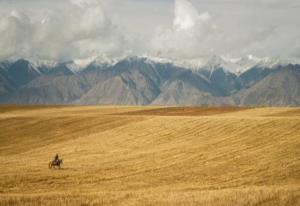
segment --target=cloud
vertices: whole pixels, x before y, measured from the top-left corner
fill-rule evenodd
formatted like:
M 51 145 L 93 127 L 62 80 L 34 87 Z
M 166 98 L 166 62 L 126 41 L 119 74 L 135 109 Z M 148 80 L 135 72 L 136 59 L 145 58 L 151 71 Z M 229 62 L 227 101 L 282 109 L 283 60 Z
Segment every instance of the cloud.
M 288 5 L 284 5 L 281 1 L 273 0 L 238 1 L 234 0 L 225 1 L 213 0 L 209 1 L 203 0 L 198 1 L 186 0 L 175 0 L 174 16 L 174 20 L 172 25 L 159 28 L 156 33 L 152 41 L 152 51 L 155 55 L 159 55 L 164 57 L 180 59 L 189 59 L 198 58 L 216 55 L 246 56 L 252 54 L 263 57 L 265 56 L 289 58 L 299 55 L 299 37 L 300 31 L 296 25 L 300 23 L 295 22 L 295 13 L 289 12 L 290 6 L 295 1 L 289 0 Z
M 212 52 L 213 48 L 207 43 L 214 37 L 216 38 L 216 25 L 212 22 L 211 16 L 208 12 L 204 12 L 200 14 L 197 9 L 193 6 L 191 2 L 187 0 L 175 0 L 174 15 L 173 27 L 169 28 L 160 28 L 157 32 L 152 42 L 153 49 L 156 54 L 166 57 L 171 58 L 194 58 L 200 55 L 205 55 Z
M 189 1 L 183 0 L 176 0 L 175 3 L 175 12 L 174 10 L 175 15 L 174 24 L 175 30 L 179 31 L 182 30 L 186 30 L 190 29 L 194 27 L 199 17 L 198 11 L 196 9 Z
M 258 56 L 275 56 L 296 57 L 300 58 L 299 54 L 300 42 L 300 27 L 299 23 L 300 13 L 298 0 L 210 0 L 75 0 L 28 0 L 24 1 L 16 0 L 1 0 L 0 5 L 0 59 L 23 57 L 28 58 L 54 60 L 82 59 L 103 54 L 109 57 L 128 55 L 142 55 L 146 54 L 164 57 L 180 59 L 195 58 L 213 55 L 229 55 L 238 57 L 250 54 Z
M 47 11 L 39 12 L 28 9 L 23 9 L 13 10 L 3 18 L 0 19 L 0 47 L 5 49 L 1 50 L 0 58 L 19 57 L 42 59 L 57 59 L 64 60 L 74 58 L 83 58 L 102 53 L 110 55 L 117 55 L 124 44 L 125 39 L 119 31 L 117 26 L 113 24 L 103 9 L 100 1 L 94 0 L 70 0 L 65 6 L 60 9 L 51 9 Z

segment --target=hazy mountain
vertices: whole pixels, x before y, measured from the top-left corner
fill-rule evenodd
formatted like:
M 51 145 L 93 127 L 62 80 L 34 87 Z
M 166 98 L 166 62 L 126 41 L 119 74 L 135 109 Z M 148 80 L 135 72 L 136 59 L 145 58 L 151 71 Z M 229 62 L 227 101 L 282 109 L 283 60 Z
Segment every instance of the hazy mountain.
M 22 59 L 20 59 L 12 64 L 7 70 L 7 74 L 9 79 L 10 79 L 12 84 L 17 88 L 18 88 L 28 83 L 34 79 L 41 75 L 40 71 L 35 68 L 29 61 Z
M 248 88 L 254 85 L 261 80 L 270 74 L 274 72 L 277 68 L 270 68 L 258 67 L 256 66 L 246 71 L 245 72 L 238 76 L 237 81 L 241 86 L 243 88 Z
M 44 75 L 61 76 L 66 75 L 70 75 L 74 74 L 68 67 L 67 63 L 59 63 L 54 66 L 55 67 L 43 66 L 43 65 L 38 67 L 37 69 Z
M 127 105 L 144 105 L 149 104 L 148 98 L 143 95 L 141 91 L 137 88 L 136 84 L 130 80 L 126 79 L 121 76 L 116 76 L 104 81 L 99 83 L 95 86 L 86 94 L 81 97 L 78 103 L 83 104 L 104 104 Z
M 241 89 L 241 85 L 238 80 L 237 75 L 226 70 L 220 67 L 221 68 L 209 69 L 205 69 L 205 68 L 198 71 L 200 73 L 204 75 L 211 83 L 213 85 L 217 88 L 220 93 L 221 96 L 228 96 L 232 94 Z
M 161 90 L 162 90 L 161 94 L 152 102 L 152 105 L 170 105 L 174 106 L 179 105 L 193 106 L 200 105 L 231 105 L 234 103 L 233 102 L 230 98 L 213 96 L 210 92 L 207 92 L 203 90 L 202 91 L 197 88 L 196 85 L 191 84 L 187 81 L 182 80 L 178 79 L 179 80 L 170 81 L 165 84 L 162 88 Z
M 0 63 L 0 96 L 1 96 L 5 95 L 14 91 L 14 87 L 15 87 L 12 82 L 14 81 L 9 77 L 8 70 L 11 64 L 9 62 L 5 61 Z
M 79 98 L 86 92 L 90 89 L 90 85 L 83 76 L 78 76 L 74 75 L 72 76 L 41 76 L 35 79 L 26 85 L 22 87 L 15 92 L 8 96 L 4 99 L 1 101 L 7 103 L 30 104 L 67 104 Z
M 243 90 L 236 94 L 236 99 L 238 100 L 238 104 L 243 105 L 249 105 L 253 106 L 257 105 L 264 106 L 295 106 L 300 105 L 300 65 L 288 65 L 288 66 L 276 70 L 261 80 L 253 86 L 247 89 L 243 89 Z
M 22 59 L 15 61 L 4 61 L 0 63 L 0 103 L 33 104 L 106 104 L 129 105 L 244 105 L 300 105 L 299 94 L 300 77 L 299 79 L 300 65 L 291 65 L 281 64 L 275 61 L 261 61 L 249 63 L 251 59 L 246 59 L 244 67 L 254 64 L 254 66 L 241 73 L 232 72 L 224 67 L 225 63 L 234 60 L 222 60 L 222 65 L 218 59 L 213 59 L 210 63 L 196 69 L 185 68 L 178 63 L 159 59 L 143 57 L 129 57 L 116 61 L 108 61 L 102 62 L 98 60 L 85 61 L 55 62 L 36 62 Z
M 175 73 L 178 69 L 170 65 L 163 65 L 158 63 L 150 62 L 145 58 L 130 57 L 122 60 L 110 68 L 100 70 L 103 74 L 100 76 L 106 75 L 106 78 L 98 82 L 94 88 L 93 88 L 79 100 L 79 103 L 84 104 L 115 104 L 124 105 L 128 104 L 133 105 L 146 105 L 151 103 L 160 93 L 160 86 L 168 77 Z

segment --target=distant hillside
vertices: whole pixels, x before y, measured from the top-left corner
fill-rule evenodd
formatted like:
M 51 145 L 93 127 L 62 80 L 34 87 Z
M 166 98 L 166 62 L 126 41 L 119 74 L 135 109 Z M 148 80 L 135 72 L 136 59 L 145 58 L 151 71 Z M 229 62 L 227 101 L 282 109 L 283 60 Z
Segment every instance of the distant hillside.
M 240 105 L 249 105 L 254 106 L 258 105 L 277 106 L 285 106 L 287 105 L 292 106 L 296 106 L 300 105 L 300 70 L 299 66 L 290 65 L 286 67 L 273 72 L 252 86 L 239 92 L 236 96 L 238 100 Z
M 92 105 L 99 104 L 128 105 L 225 105 L 294 106 L 300 105 L 300 80 L 299 76 L 300 70 L 300 65 L 275 65 L 271 67 L 255 65 L 241 73 L 237 74 L 223 67 L 219 64 L 196 69 L 189 69 L 174 63 L 157 61 L 144 57 L 128 57 L 111 64 L 92 62 L 82 68 L 72 68 L 72 62 L 58 63 L 49 65 L 43 64 L 37 64 L 28 60 L 21 59 L 14 62 L 4 61 L 0 63 L 0 104 L 88 104 Z

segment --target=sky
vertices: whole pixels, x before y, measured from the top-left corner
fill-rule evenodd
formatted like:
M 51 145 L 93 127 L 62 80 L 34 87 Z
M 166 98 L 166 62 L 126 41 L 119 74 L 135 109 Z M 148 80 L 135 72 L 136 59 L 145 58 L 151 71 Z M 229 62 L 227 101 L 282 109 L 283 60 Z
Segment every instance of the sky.
M 0 0 L 0 59 L 19 58 L 26 58 L 46 60 L 57 60 L 62 61 L 74 59 L 84 59 L 102 55 L 109 57 L 117 57 L 131 55 L 146 55 L 174 59 L 192 59 L 215 55 L 235 58 L 251 54 L 260 57 L 275 57 L 300 59 L 300 0 L 294 0 L 146 0 L 21 0 Z

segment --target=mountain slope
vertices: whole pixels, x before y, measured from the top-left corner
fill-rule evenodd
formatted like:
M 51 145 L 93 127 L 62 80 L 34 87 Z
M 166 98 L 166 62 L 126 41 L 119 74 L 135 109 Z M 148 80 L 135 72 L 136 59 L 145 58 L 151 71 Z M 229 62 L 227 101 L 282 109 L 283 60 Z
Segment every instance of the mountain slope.
M 241 86 L 241 88 L 249 88 L 254 85 L 258 82 L 263 79 L 270 74 L 277 71 L 280 68 L 271 68 L 259 67 L 255 66 L 246 71 L 240 75 L 238 76 L 237 81 Z
M 269 75 L 260 81 L 252 87 L 243 90 L 239 92 L 236 96 L 238 99 L 240 105 L 250 105 L 255 106 L 253 105 L 270 106 L 295 106 L 300 105 L 300 66 L 290 65 L 277 71 Z
M 296 64 L 285 66 L 276 63 L 273 68 L 271 64 L 258 64 L 243 73 L 239 74 L 228 71 L 218 64 L 196 70 L 181 67 L 172 62 L 156 61 L 150 58 L 142 57 L 129 57 L 110 63 L 92 62 L 83 67 L 74 63 L 73 61 L 60 63 L 50 62 L 32 62 L 22 59 L 14 62 L 4 61 L 0 63 L 0 103 L 31 104 L 106 104 L 129 105 L 148 105 L 152 104 L 165 105 L 266 105 L 274 106 L 300 105 L 298 87 L 299 83 L 298 72 L 300 66 Z
M 99 104 L 128 105 L 144 105 L 149 103 L 149 102 L 136 87 L 135 83 L 129 82 L 121 76 L 116 76 L 114 77 L 99 83 L 95 86 L 87 93 L 81 97 L 77 103 L 84 104 Z
M 37 69 L 33 67 L 29 61 L 22 59 L 19 60 L 12 64 L 8 70 L 8 75 L 13 82 L 12 83 L 18 88 L 28 83 L 34 79 L 41 75 L 41 74 Z
M 29 104 L 67 104 L 79 98 L 90 89 L 90 85 L 88 81 L 82 76 L 72 75 L 74 76 L 42 76 L 37 78 L 10 95 L 5 98 L 0 99 L 4 103 Z
M 86 94 L 78 101 L 81 104 L 108 104 L 127 105 L 125 104 L 134 105 L 146 105 L 151 103 L 160 93 L 160 85 L 163 81 L 165 77 L 166 70 L 162 69 L 158 69 L 152 64 L 145 61 L 145 59 L 132 58 L 130 59 L 126 59 L 120 62 L 111 68 L 105 70 L 101 70 L 103 74 L 107 76 L 107 78 L 100 81 Z
M 198 71 L 198 72 L 202 74 L 210 81 L 212 85 L 214 85 L 219 92 L 221 96 L 228 96 L 234 93 L 239 90 L 240 90 L 241 86 L 239 82 L 237 80 L 237 75 L 228 71 L 227 71 L 221 67 L 217 67 L 219 68 L 211 69 L 202 69 Z
M 162 92 L 152 103 L 152 105 L 167 105 L 174 106 L 178 105 L 185 106 L 191 106 L 200 105 L 204 106 L 213 105 L 229 105 L 234 103 L 230 101 L 230 98 L 220 97 L 213 96 L 211 93 L 203 91 L 200 90 L 188 82 L 187 81 L 179 80 L 176 80 L 168 82 L 162 87 Z

